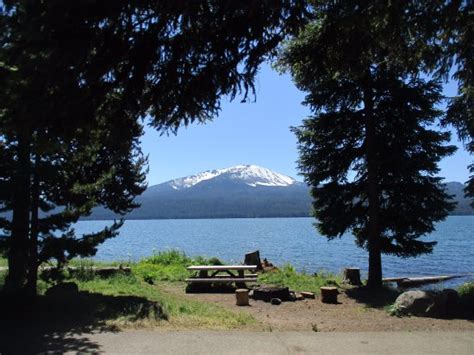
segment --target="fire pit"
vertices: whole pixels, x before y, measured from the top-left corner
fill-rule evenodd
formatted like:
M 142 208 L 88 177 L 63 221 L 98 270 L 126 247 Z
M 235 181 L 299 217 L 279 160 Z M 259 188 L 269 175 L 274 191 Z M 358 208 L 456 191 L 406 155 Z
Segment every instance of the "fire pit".
M 282 301 L 293 301 L 294 298 L 287 287 L 267 286 L 263 286 L 254 289 L 252 298 L 255 300 L 262 300 L 268 303 L 272 299 L 279 299 Z

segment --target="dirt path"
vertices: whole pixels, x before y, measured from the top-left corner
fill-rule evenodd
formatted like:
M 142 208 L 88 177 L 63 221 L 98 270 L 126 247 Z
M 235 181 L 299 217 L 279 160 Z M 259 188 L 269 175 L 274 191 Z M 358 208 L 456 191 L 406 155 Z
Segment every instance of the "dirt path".
M 340 303 L 335 305 L 323 304 L 318 297 L 314 300 L 310 299 L 294 302 L 285 302 L 278 306 L 261 301 L 250 300 L 250 307 L 239 307 L 235 305 L 235 294 L 185 294 L 186 298 L 214 303 L 236 311 L 247 312 L 260 321 L 264 330 L 274 330 L 287 331 L 300 330 L 324 332 L 331 331 L 351 332 L 364 331 L 447 331 L 459 330 L 474 332 L 474 321 L 459 319 L 438 319 L 414 317 L 408 317 L 400 318 L 389 315 L 388 310 L 381 308 L 372 308 L 360 303 L 344 294 L 340 294 L 338 298 Z M 184 295 L 183 288 L 171 285 L 167 286 L 168 291 Z

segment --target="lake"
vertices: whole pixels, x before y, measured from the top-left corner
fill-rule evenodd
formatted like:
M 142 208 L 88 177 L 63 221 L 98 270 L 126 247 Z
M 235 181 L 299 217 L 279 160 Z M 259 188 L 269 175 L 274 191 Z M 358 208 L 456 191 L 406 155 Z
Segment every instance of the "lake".
M 135 261 L 143 257 L 150 256 L 155 251 L 170 249 L 179 249 L 191 256 L 215 256 L 229 263 L 241 263 L 246 252 L 260 250 L 261 258 L 266 258 L 275 265 L 292 264 L 300 271 L 312 273 L 321 270 L 340 272 L 344 267 L 353 266 L 361 268 L 362 275 L 366 275 L 368 257 L 366 251 L 355 246 L 354 239 L 351 235 L 329 241 L 318 233 L 313 226 L 314 218 L 257 218 L 251 219 L 134 220 L 127 220 L 120 231 L 120 235 L 107 241 L 99 247 L 96 259 L 105 260 Z M 474 273 L 474 216 L 451 216 L 437 225 L 436 231 L 423 239 L 438 242 L 432 254 L 418 257 L 404 259 L 391 256 L 383 256 L 383 267 L 384 277 L 401 276 L 415 276 Z M 75 227 L 78 234 L 96 231 L 102 227 L 111 224 L 111 221 L 79 221 Z M 446 282 L 444 286 L 450 286 L 474 278 L 472 277 Z

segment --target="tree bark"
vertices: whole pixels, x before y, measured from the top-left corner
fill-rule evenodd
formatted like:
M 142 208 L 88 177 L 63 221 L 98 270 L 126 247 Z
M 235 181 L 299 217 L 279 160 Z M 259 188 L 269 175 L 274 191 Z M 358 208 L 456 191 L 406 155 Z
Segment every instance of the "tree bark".
M 14 194 L 12 206 L 13 207 L 12 226 L 8 256 L 8 262 L 9 268 L 7 277 L 5 281 L 4 291 L 10 296 L 17 299 L 21 299 L 25 294 L 25 289 L 28 267 L 30 207 L 30 168 L 31 164 L 30 157 L 31 153 L 30 136 L 29 132 L 22 132 L 18 137 L 17 160 L 17 168 L 15 172 L 14 181 Z
M 382 276 L 381 253 L 380 237 L 379 218 L 379 193 L 378 189 L 376 152 L 377 147 L 376 140 L 375 118 L 373 113 L 374 107 L 374 101 L 373 94 L 370 84 L 364 90 L 364 108 L 366 136 L 365 144 L 366 152 L 367 176 L 368 210 L 368 238 L 369 260 L 368 287 L 374 289 L 378 289 L 382 287 Z
M 38 246 L 39 220 L 38 216 L 39 210 L 39 196 L 40 192 L 39 187 L 39 178 L 37 170 L 39 163 L 39 157 L 37 155 L 35 161 L 35 169 L 33 173 L 33 181 L 31 189 L 32 198 L 31 201 L 31 218 L 30 239 L 29 262 L 28 273 L 27 288 L 28 296 L 35 297 L 37 293 L 37 285 L 38 263 Z

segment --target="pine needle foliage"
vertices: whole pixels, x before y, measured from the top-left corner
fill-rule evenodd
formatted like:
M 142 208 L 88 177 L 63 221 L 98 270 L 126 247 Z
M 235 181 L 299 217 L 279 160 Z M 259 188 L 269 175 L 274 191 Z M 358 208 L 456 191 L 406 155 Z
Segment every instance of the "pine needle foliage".
M 408 25 L 414 6 L 389 1 L 375 2 L 346 1 L 342 2 L 320 2 L 313 6 L 317 18 L 286 46 L 279 59 L 279 68 L 290 72 L 298 88 L 306 92 L 304 104 L 312 110 L 312 116 L 304 120 L 302 125 L 293 129 L 298 139 L 299 169 L 311 188 L 316 225 L 321 233 L 331 239 L 350 231 L 355 237 L 356 244 L 369 251 L 369 286 L 380 289 L 382 276 L 381 253 L 407 257 L 431 252 L 436 242 L 419 239 L 434 230 L 436 222 L 444 219 L 453 207 L 441 184 L 437 162 L 454 152 L 455 147 L 449 145 L 450 133 L 439 131 L 435 127 L 443 113 L 436 108 L 442 99 L 440 82 L 420 76 L 422 61 L 409 55 L 410 51 L 417 48 L 416 38 Z

